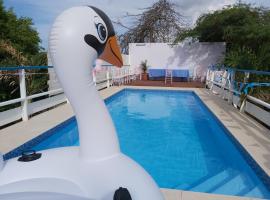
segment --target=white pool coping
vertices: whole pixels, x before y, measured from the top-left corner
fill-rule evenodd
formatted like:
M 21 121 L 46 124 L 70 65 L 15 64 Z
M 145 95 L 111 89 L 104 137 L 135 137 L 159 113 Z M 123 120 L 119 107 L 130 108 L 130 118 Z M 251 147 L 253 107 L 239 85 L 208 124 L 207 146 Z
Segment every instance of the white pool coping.
M 239 112 L 233 107 L 218 97 L 212 94 L 209 90 L 194 88 L 176 88 L 129 86 L 124 86 L 122 87 L 113 87 L 100 91 L 100 95 L 104 99 L 120 91 L 125 88 L 150 89 L 169 90 L 185 90 L 194 91 L 206 105 L 225 126 L 238 141 L 267 174 L 270 176 L 270 130 L 261 125 L 246 115 Z M 65 121 L 74 115 L 70 104 L 65 104 L 53 109 L 45 112 L 33 117 L 27 122 L 20 122 L 4 129 L 0 130 L 0 151 L 4 154 L 12 150 L 26 142 L 34 138 L 48 130 Z M 245 200 L 257 199 L 255 198 L 247 198 L 222 195 L 218 195 L 177 190 L 162 189 L 166 200 L 207 200 L 205 199 L 214 200 L 226 200 L 230 199 L 235 200 L 240 199 Z

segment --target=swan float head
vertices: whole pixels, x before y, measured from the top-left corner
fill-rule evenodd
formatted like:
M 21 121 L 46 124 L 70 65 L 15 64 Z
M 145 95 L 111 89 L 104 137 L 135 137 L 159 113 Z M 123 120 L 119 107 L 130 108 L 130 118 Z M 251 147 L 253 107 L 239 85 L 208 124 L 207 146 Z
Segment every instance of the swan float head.
M 94 10 L 97 15 L 94 16 L 94 22 L 96 29 L 92 34 L 87 34 L 83 37 L 86 43 L 97 51 L 99 58 L 100 58 L 116 66 L 121 67 L 123 64 L 122 58 L 117 42 L 114 29 L 112 24 L 110 20 L 106 14 L 98 8 L 90 6 L 90 8 Z

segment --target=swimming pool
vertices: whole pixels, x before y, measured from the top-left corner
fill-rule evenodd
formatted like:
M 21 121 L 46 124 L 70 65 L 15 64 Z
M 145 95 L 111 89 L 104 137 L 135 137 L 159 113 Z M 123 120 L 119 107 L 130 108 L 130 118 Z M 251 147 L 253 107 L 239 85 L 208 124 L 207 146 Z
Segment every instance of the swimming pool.
M 122 151 L 142 165 L 152 176 L 160 187 L 221 194 L 244 196 L 263 198 L 270 198 L 270 193 L 266 187 L 246 161 L 241 152 L 236 146 L 229 136 L 227 131 L 194 93 L 187 91 L 145 90 L 125 89 L 106 100 L 106 104 L 111 114 L 117 130 Z M 78 132 L 75 117 L 63 125 L 48 138 L 31 148 L 39 150 L 64 146 L 78 145 Z

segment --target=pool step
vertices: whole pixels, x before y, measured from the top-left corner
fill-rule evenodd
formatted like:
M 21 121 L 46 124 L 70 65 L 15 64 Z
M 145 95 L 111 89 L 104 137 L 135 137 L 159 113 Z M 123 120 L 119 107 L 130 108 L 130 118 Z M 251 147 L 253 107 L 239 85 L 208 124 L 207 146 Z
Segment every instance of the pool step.
M 222 194 L 227 194 L 229 193 L 233 195 L 240 196 L 254 197 L 261 198 L 265 197 L 265 195 L 269 194 L 266 189 L 262 184 L 258 185 L 255 185 L 247 179 L 245 175 L 241 174 L 239 174 L 233 178 L 216 189 L 209 192 L 213 193 Z
M 202 192 L 218 194 L 228 194 L 232 195 L 239 196 L 253 197 L 262 198 L 268 195 L 269 195 L 269 193 L 263 184 L 258 185 L 254 185 L 254 183 L 247 178 L 245 174 L 240 173 L 230 168 L 227 169 L 222 171 L 212 176 L 206 177 L 196 184 L 192 185 L 194 186 L 185 187 L 182 185 L 177 186 L 179 187 L 175 187 L 175 189 L 182 189 L 197 192 Z
M 264 188 L 263 184 L 259 185 L 255 185 L 247 179 L 245 175 L 237 173 L 232 169 L 227 169 L 209 178 L 197 185 L 188 189 L 188 190 L 198 192 L 203 192 L 219 194 L 229 194 L 238 196 L 257 197 L 262 198 L 269 193 L 265 187 Z
M 269 197 L 270 199 L 269 193 L 263 184 L 259 184 L 261 185 L 258 185 L 252 189 L 248 192 L 243 195 L 251 197 L 257 196 L 255 197 L 265 198 L 266 195 L 268 199 Z
M 246 181 L 246 179 L 240 174 L 239 174 L 235 176 L 230 178 L 230 179 L 223 182 L 220 186 L 209 191 L 209 192 L 213 193 L 222 194 L 227 194 L 229 193 L 233 195 L 238 195 L 239 191 L 246 192 L 250 191 L 247 189 L 250 188 L 250 183 Z
M 203 182 L 189 189 L 192 191 L 199 191 L 197 192 L 205 191 L 209 191 L 211 190 L 221 183 L 225 180 L 229 179 L 232 175 L 233 174 L 233 170 L 231 169 L 226 169 L 211 177 L 210 177 Z

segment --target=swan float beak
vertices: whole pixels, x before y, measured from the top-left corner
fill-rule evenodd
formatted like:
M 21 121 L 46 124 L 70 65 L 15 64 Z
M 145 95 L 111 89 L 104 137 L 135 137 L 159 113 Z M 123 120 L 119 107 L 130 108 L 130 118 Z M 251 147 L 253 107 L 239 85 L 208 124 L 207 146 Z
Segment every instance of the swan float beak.
M 116 36 L 112 36 L 107 40 L 104 51 L 103 52 L 99 57 L 101 59 L 118 67 L 122 67 L 123 66 L 123 62 L 119 46 L 117 42 Z

